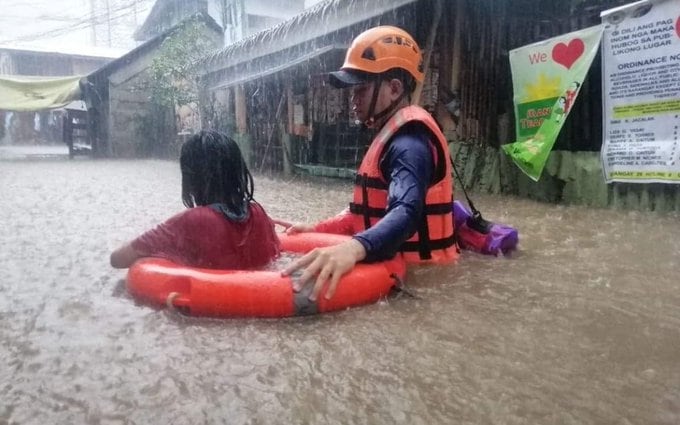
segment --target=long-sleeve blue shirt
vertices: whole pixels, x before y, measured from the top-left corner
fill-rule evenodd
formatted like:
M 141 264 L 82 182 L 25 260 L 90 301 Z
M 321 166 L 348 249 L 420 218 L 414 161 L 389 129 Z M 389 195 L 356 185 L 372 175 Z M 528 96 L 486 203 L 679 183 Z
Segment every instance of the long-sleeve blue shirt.
M 364 246 L 367 254 L 364 261 L 369 262 L 380 261 L 393 257 L 398 251 L 399 246 L 416 232 L 423 213 L 426 193 L 433 176 L 434 163 L 429 141 L 429 132 L 419 125 L 412 125 L 401 129 L 393 137 L 380 161 L 380 169 L 388 184 L 388 204 L 385 216 L 372 227 L 353 236 Z

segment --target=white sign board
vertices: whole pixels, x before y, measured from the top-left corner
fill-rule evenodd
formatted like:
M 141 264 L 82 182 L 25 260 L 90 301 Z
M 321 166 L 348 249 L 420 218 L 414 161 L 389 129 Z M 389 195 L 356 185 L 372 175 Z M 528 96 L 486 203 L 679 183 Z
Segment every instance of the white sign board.
M 602 52 L 603 92 L 603 142 L 601 156 L 606 181 L 649 183 L 653 182 L 680 183 L 680 0 L 643 0 L 629 5 L 605 11 L 601 15 L 605 27 Z

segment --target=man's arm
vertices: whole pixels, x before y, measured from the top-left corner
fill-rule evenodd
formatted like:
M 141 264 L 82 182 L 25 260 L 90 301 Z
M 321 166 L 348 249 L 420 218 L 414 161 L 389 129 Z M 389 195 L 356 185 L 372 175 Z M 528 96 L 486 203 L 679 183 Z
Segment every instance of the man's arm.
M 388 214 L 374 227 L 357 235 L 351 240 L 338 245 L 316 249 L 294 262 L 281 273 L 284 277 L 303 267 L 304 273 L 297 281 L 301 285 L 314 280 L 314 288 L 309 300 L 316 300 L 325 284 L 329 282 L 324 296 L 328 299 L 333 296 L 337 284 L 342 276 L 353 269 L 356 263 L 363 260 L 375 261 L 393 257 L 397 252 L 399 246 L 414 233 L 423 207 L 426 191 L 431 179 L 433 159 L 428 143 L 419 139 L 413 140 L 409 135 L 394 140 L 387 153 L 384 162 L 390 177 L 388 205 Z M 294 290 L 299 292 L 300 288 L 297 282 Z

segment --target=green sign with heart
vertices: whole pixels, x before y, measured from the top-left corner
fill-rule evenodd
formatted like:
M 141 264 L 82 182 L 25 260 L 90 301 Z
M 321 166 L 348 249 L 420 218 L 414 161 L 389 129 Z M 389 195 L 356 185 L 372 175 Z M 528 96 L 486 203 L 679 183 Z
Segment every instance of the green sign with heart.
M 503 145 L 503 149 L 526 174 L 535 181 L 539 179 L 549 154 L 569 112 L 572 108 L 584 79 L 598 50 L 604 27 L 601 25 L 580 30 L 509 51 L 514 93 L 516 139 L 514 143 Z

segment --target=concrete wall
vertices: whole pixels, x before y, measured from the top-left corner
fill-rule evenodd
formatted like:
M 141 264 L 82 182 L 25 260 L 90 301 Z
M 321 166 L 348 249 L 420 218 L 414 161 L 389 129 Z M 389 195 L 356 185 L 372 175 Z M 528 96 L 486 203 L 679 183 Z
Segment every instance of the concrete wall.
M 117 157 L 136 157 L 143 143 L 142 137 L 139 133 L 143 126 L 150 123 L 151 118 L 148 103 L 148 92 L 135 90 L 135 86 L 142 83 L 145 77 L 140 75 L 116 86 L 110 85 L 110 98 L 109 103 L 110 107 L 109 122 L 109 142 L 112 147 L 112 154 Z M 146 118 L 150 122 L 144 122 Z
M 142 141 L 138 130 L 143 127 L 143 118 L 150 118 L 149 99 L 149 92 L 142 89 L 148 77 L 146 71 L 150 66 L 156 52 L 152 50 L 132 61 L 109 76 L 109 100 L 108 133 L 107 138 L 110 145 L 112 155 L 118 157 L 133 157 L 137 155 Z
M 208 0 L 208 12 L 224 29 L 224 46 L 232 44 L 250 35 L 275 25 L 300 13 L 304 10 L 305 5 L 303 0 Z
M 515 195 L 540 201 L 581 205 L 594 207 L 650 211 L 680 211 L 680 184 L 655 184 L 605 183 L 598 152 L 583 152 L 553 151 L 550 155 L 542 176 L 538 182 L 534 182 L 521 172 L 507 155 L 495 148 L 451 142 L 450 147 L 460 178 L 456 180 L 457 198 L 464 197 L 460 188 L 461 180 L 468 192 Z
M 8 53 L 0 51 L 0 75 L 9 75 L 14 74 L 14 66 L 11 55 Z
M 177 133 L 175 118 L 175 111 L 171 108 L 159 109 L 149 101 L 150 95 L 148 80 L 148 70 L 158 53 L 157 48 L 136 57 L 109 76 L 109 93 L 108 138 L 112 155 L 118 157 L 149 156 L 158 156 L 162 157 L 175 155 L 181 140 Z M 210 29 L 205 28 L 204 37 L 210 39 L 217 46 L 221 41 L 220 35 Z
M 305 3 L 304 0 L 266 0 L 264 1 L 250 0 L 246 2 L 245 1 L 246 13 L 250 15 L 263 16 L 276 18 L 281 21 L 286 20 L 302 12 L 305 7 Z

